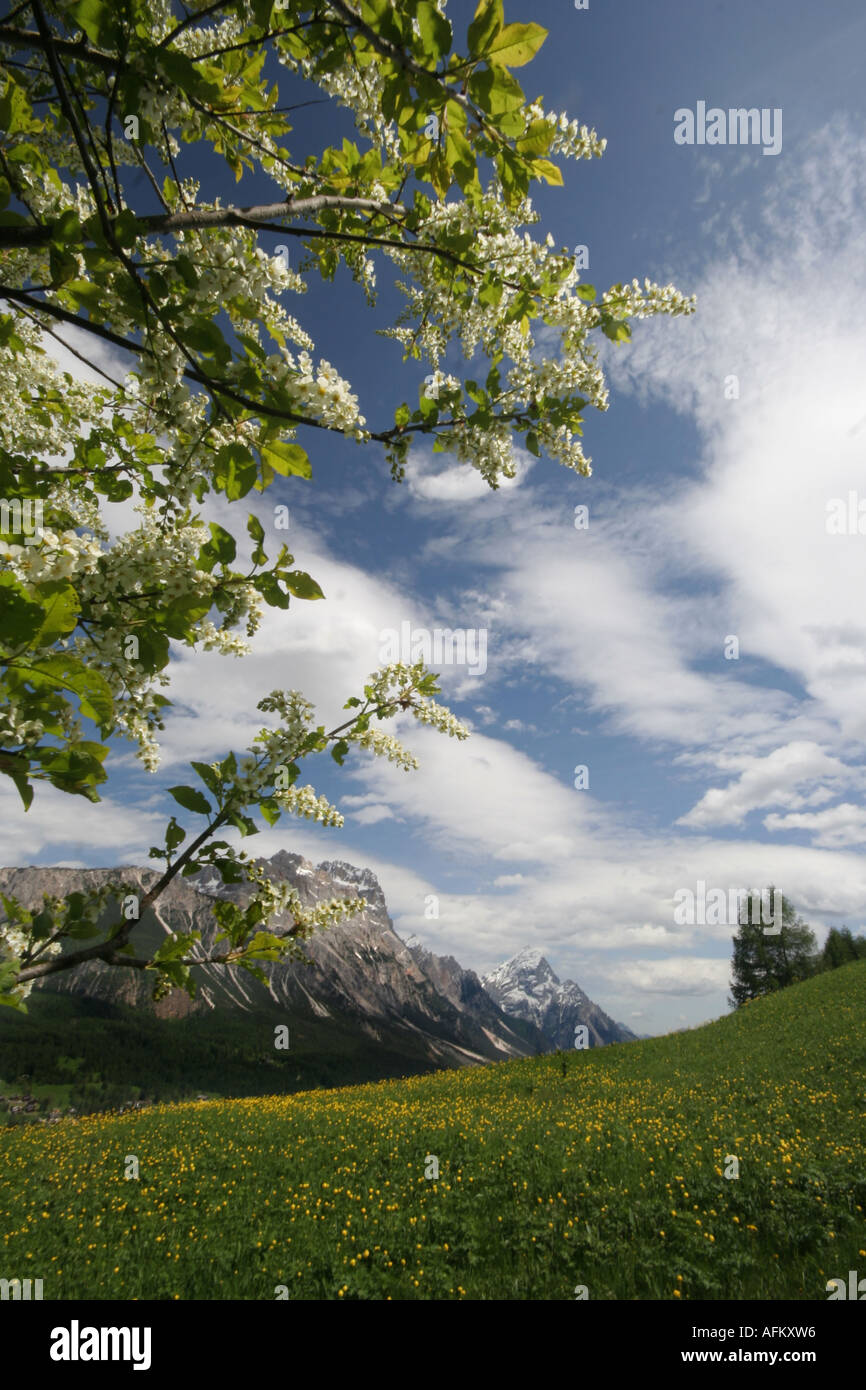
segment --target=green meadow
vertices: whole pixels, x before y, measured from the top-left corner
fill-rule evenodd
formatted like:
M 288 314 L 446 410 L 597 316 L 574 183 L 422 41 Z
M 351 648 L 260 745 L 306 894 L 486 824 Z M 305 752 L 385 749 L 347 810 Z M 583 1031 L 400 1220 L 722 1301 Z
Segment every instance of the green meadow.
M 41 1278 L 47 1299 L 576 1299 L 758 1299 L 827 1300 L 827 1280 L 866 1270 L 866 962 L 857 962 L 766 997 L 701 1028 L 646 1041 L 334 1090 L 162 1106 L 121 1117 L 94 1116 L 0 1130 L 0 1277 Z

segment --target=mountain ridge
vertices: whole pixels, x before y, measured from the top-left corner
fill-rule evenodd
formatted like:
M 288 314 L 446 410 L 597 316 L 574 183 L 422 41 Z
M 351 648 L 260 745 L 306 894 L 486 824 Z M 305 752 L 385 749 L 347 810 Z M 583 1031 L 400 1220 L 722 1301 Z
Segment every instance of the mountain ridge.
M 439 956 L 414 937 L 404 941 L 394 929 L 380 882 L 372 871 L 334 858 L 315 864 L 293 851 L 282 850 L 262 862 L 270 876 L 292 883 L 305 907 L 336 897 L 363 896 L 365 910 L 303 943 L 304 960 L 267 963 L 265 985 L 237 967 L 195 966 L 197 998 L 175 990 L 155 1006 L 150 997 L 153 980 L 140 970 L 125 971 L 93 961 L 51 977 L 37 990 L 140 1008 L 161 1018 L 183 1019 L 226 1010 L 253 1018 L 314 1019 L 337 1034 L 348 1029 L 362 1036 L 363 1046 L 406 1055 L 407 1061 L 437 1067 L 476 1065 L 575 1047 L 575 1024 L 586 1023 L 591 1047 L 635 1036 L 608 1018 L 573 981 L 560 982 L 538 948 L 527 948 L 483 978 L 450 956 Z M 153 951 L 169 932 L 200 930 L 202 940 L 193 953 L 204 958 L 212 946 L 216 927 L 208 899 L 218 896 L 242 900 L 252 891 L 249 885 L 224 885 L 215 869 L 173 882 L 135 930 L 140 950 Z M 148 867 L 89 869 L 30 866 L 0 869 L 0 889 L 32 906 L 46 892 L 61 897 L 76 889 L 96 887 L 108 880 L 126 881 L 145 889 L 158 875 Z

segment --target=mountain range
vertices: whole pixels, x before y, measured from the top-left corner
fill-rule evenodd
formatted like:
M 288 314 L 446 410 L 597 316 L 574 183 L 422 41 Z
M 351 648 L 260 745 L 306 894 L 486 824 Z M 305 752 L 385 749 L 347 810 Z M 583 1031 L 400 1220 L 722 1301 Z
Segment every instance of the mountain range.
M 195 966 L 198 989 L 195 1000 L 177 989 L 156 1005 L 151 1000 L 153 977 L 138 969 L 123 970 L 92 961 L 51 977 L 31 998 L 45 992 L 108 1005 L 129 1006 L 167 1021 L 222 1016 L 245 1020 L 264 1036 L 282 1021 L 298 1043 L 340 1051 L 350 1038 L 353 1053 L 369 1060 L 372 1075 L 384 1075 L 484 1063 L 574 1047 L 576 1027 L 585 1025 L 590 1047 L 634 1039 L 633 1032 L 609 1018 L 573 981 L 560 982 L 539 950 L 525 949 L 482 979 L 449 956 L 438 956 L 413 937 L 404 942 L 394 930 L 380 884 L 371 870 L 333 860 L 314 865 L 299 855 L 282 850 L 264 863 L 269 876 L 292 883 L 305 906 L 347 895 L 365 898 L 365 910 L 303 943 L 306 960 L 265 964 L 266 985 L 236 967 Z M 225 887 L 214 870 L 174 881 L 136 928 L 137 955 L 154 950 L 167 932 L 200 930 L 202 957 L 209 951 L 216 930 L 211 901 L 221 894 L 243 899 L 249 887 Z M 148 887 L 156 873 L 144 868 L 80 869 L 38 867 L 0 869 L 0 890 L 32 906 L 46 893 L 59 896 L 117 879 Z

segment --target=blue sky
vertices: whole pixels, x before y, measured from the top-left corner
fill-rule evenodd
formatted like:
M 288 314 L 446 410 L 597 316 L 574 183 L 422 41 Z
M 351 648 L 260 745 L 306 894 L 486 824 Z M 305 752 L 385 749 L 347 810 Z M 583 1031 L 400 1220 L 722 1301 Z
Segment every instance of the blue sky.
M 74 804 L 49 790 L 24 819 L 8 807 L 5 862 L 107 865 L 144 861 L 170 810 L 162 788 L 182 780 L 185 761 L 244 747 L 259 725 L 254 702 L 274 686 L 301 688 L 329 719 L 376 665 L 386 627 L 483 628 L 487 633 L 487 671 L 442 667 L 447 702 L 474 730 L 462 745 L 410 724 L 404 738 L 423 764 L 415 774 L 365 760 L 309 766 L 309 779 L 345 811 L 343 831 L 285 822 L 246 845 L 370 865 L 380 876 L 397 930 L 482 972 L 529 944 L 636 1032 L 659 1032 L 725 1013 L 731 927 L 676 925 L 672 911 L 680 888 L 779 885 L 821 936 L 831 924 L 866 927 L 865 623 L 862 599 L 866 535 L 827 534 L 827 502 L 866 490 L 866 331 L 859 311 L 866 278 L 866 136 L 862 74 L 866 16 L 858 3 L 592 1 L 585 12 L 564 1 L 506 6 L 507 19 L 534 18 L 550 31 L 539 58 L 521 73 L 526 94 L 593 127 L 609 141 L 603 159 L 564 166 L 565 188 L 539 188 L 533 202 L 558 245 L 589 247 L 588 280 L 600 289 L 646 275 L 699 297 L 694 318 L 636 324 L 632 344 L 604 347 L 611 392 L 608 414 L 586 417 L 584 446 L 594 462 L 590 479 L 527 457 L 515 483 L 492 494 L 476 473 L 422 447 L 413 454 L 405 484 L 394 485 L 379 450 L 307 433 L 314 480 L 285 482 L 254 503 L 266 527 L 276 502 L 290 505 L 292 553 L 321 583 L 327 601 L 269 613 L 247 659 L 181 654 L 159 774 L 141 773 L 128 749 L 101 805 Z M 399 347 L 375 334 L 399 304 L 379 263 L 380 307 L 372 313 L 348 275 L 292 304 L 322 355 L 350 380 L 371 428 L 386 427 L 428 369 L 402 365 Z M 675 144 L 674 111 L 706 106 L 782 109 L 782 149 L 774 157 L 757 146 Z M 320 104 L 296 112 L 296 149 L 325 145 L 347 131 L 346 113 Z M 203 171 L 209 191 L 251 203 L 269 186 Z M 455 30 L 464 33 L 473 5 L 448 4 Z M 575 505 L 589 506 L 589 528 L 574 529 Z M 575 766 L 589 768 L 589 788 L 574 788 Z M 739 659 L 724 659 L 728 637 L 739 639 Z M 736 375 L 739 395 L 726 400 L 725 380 Z M 444 369 L 471 375 L 455 353 Z M 424 916 L 430 895 L 437 897 L 439 917 Z

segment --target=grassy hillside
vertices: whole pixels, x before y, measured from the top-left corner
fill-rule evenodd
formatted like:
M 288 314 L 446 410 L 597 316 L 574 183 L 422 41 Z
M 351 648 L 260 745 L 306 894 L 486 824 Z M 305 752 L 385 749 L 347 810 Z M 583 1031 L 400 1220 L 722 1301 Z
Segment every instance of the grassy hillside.
M 571 1299 L 583 1284 L 592 1299 L 826 1299 L 826 1281 L 855 1269 L 866 1276 L 866 962 L 858 962 L 757 1002 L 702 1029 L 657 1039 L 477 1069 L 294 1096 L 169 1106 L 118 1118 L 92 1118 L 0 1132 L 0 1226 L 5 1234 L 0 1276 L 42 1277 L 47 1298 L 273 1299 L 280 1284 L 295 1298 L 424 1298 Z M 138 1158 L 140 1179 L 124 1180 L 126 1156 Z M 438 1156 L 440 1180 L 425 1177 L 426 1155 Z M 739 1158 L 739 1178 L 724 1178 L 727 1154 Z

